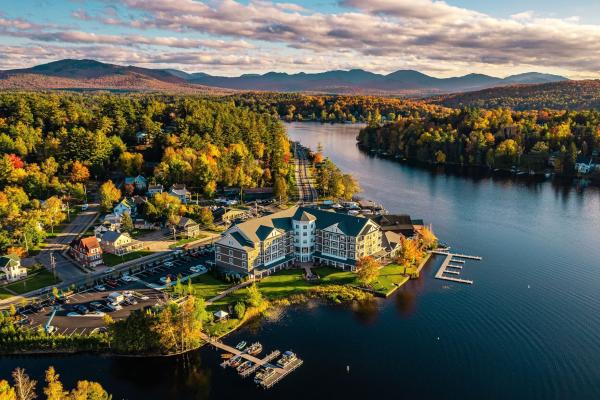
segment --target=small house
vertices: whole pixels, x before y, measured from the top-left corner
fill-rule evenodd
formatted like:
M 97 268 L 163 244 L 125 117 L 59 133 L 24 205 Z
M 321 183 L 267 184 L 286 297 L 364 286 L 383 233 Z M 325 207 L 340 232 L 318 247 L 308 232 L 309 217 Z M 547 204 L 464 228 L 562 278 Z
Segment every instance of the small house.
M 4 273 L 6 280 L 10 282 L 26 278 L 27 276 L 27 269 L 21 266 L 21 260 L 17 255 L 13 254 L 8 254 L 0 257 L 0 270 Z
M 124 183 L 124 185 L 132 185 L 136 190 L 141 191 L 146 190 L 148 184 L 146 178 L 140 175 L 133 177 L 126 177 Z
M 176 226 L 177 232 L 182 236 L 189 238 L 193 238 L 199 236 L 200 232 L 200 225 L 190 218 L 182 217 L 179 221 Z
M 124 198 L 123 200 L 116 205 L 113 209 L 113 214 L 118 215 L 116 216 L 122 217 L 124 213 L 129 213 L 131 217 L 137 213 L 137 207 L 135 203 L 132 199 Z
M 182 204 L 187 204 L 190 199 L 191 201 L 191 192 L 188 191 L 185 185 L 173 185 L 173 186 L 169 192 L 170 195 L 179 198 Z
M 115 231 L 107 231 L 102 236 L 100 243 L 103 250 L 108 253 L 119 255 L 123 255 L 143 249 L 143 243 L 135 240 L 127 233 L 123 233 Z
M 164 189 L 163 185 L 161 184 L 156 184 L 152 185 L 152 184 L 148 186 L 148 191 L 147 193 L 150 198 L 157 194 L 163 193 Z
M 96 237 L 92 236 L 93 237 L 88 237 L 76 239 L 71 242 L 69 252 L 74 259 L 82 265 L 88 267 L 92 268 L 102 264 L 102 249 Z

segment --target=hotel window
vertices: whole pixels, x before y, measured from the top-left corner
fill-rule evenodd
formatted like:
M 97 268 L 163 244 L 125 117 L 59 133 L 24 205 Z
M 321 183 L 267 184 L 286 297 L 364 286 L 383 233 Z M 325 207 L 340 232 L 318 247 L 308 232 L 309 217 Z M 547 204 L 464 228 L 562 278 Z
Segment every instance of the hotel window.
M 303 229 L 306 230 L 307 228 L 307 226 L 305 225 L 303 225 Z
M 244 267 L 246 267 L 246 262 L 243 262 L 242 265 Z
M 231 257 L 229 257 L 229 263 L 233 263 L 233 258 Z
M 307 236 L 307 232 L 303 232 L 303 236 Z
M 229 252 L 230 257 L 233 253 L 231 249 L 230 248 Z
M 221 260 L 221 256 L 219 255 L 217 255 L 217 260 Z

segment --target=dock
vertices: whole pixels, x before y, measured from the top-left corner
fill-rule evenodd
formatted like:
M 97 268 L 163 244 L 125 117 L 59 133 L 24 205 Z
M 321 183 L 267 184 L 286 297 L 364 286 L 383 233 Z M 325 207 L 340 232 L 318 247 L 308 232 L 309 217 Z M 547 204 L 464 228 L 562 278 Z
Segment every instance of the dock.
M 462 254 L 456 254 L 445 251 L 435 250 L 430 253 L 446 256 L 435 276 L 436 279 L 449 281 L 466 284 L 472 284 L 475 283 L 471 280 L 454 277 L 461 274 L 466 260 L 482 260 L 482 257 Z M 451 264 L 451 262 L 457 263 L 463 265 Z M 449 276 L 446 274 L 454 275 L 456 276 Z
M 273 386 L 293 371 L 303 364 L 303 360 L 297 358 L 284 367 L 270 363 L 282 354 L 279 350 L 272 351 L 263 358 L 259 358 L 249 354 L 246 351 L 237 349 L 224 343 L 217 339 L 213 339 L 202 333 L 201 336 L 207 343 L 215 347 L 233 355 L 230 359 L 226 360 L 219 365 L 224 368 L 230 366 L 230 360 L 238 356 L 253 363 L 253 366 L 238 374 L 243 378 L 250 376 L 262 367 L 272 367 L 274 371 L 273 375 L 263 380 L 260 384 L 263 388 L 267 389 Z
M 284 367 L 277 367 L 274 374 L 263 380 L 260 384 L 263 388 L 268 389 L 270 388 L 280 381 L 286 376 L 292 372 L 303 364 L 303 360 L 299 359 L 294 360 Z

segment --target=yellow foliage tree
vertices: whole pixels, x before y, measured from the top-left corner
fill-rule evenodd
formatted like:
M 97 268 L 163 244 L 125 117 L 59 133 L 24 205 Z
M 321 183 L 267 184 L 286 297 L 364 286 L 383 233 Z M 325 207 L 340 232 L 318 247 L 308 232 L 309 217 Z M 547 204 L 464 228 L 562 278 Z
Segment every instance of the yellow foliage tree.
M 369 285 L 373 282 L 377 280 L 379 276 L 381 264 L 371 256 L 367 256 L 359 259 L 356 264 L 357 272 L 357 277 L 359 282 L 364 285 Z

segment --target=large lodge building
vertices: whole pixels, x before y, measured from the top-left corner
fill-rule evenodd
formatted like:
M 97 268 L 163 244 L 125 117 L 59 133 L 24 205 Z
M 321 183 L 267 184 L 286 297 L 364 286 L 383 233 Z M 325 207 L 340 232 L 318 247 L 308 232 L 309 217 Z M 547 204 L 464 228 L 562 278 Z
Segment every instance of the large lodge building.
M 400 235 L 383 231 L 379 225 L 371 219 L 309 207 L 301 207 L 295 206 L 283 211 L 244 222 L 233 226 L 224 233 L 222 237 L 215 245 L 215 262 L 219 268 L 258 276 L 267 275 L 275 271 L 303 263 L 311 263 L 331 266 L 347 270 L 354 270 L 358 259 L 364 256 L 384 257 L 399 249 Z

